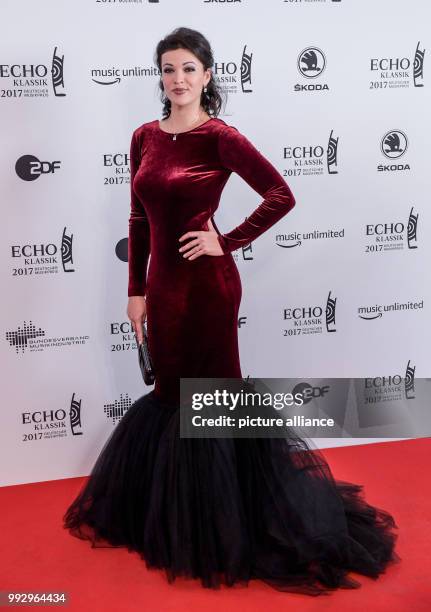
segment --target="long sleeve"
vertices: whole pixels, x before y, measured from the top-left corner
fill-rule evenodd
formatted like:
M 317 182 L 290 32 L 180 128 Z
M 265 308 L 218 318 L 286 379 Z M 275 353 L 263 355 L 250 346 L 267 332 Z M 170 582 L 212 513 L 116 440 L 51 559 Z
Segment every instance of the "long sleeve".
M 222 165 L 240 176 L 260 195 L 264 198 L 260 205 L 252 212 L 244 222 L 226 234 L 218 235 L 219 242 L 224 253 L 228 253 L 248 244 L 267 230 L 292 209 L 295 204 L 295 199 L 287 183 L 273 165 L 254 146 L 250 141 L 233 126 L 227 125 L 219 134 L 218 145 L 219 157 Z
M 147 268 L 151 247 L 149 222 L 144 208 L 133 188 L 133 181 L 140 164 L 141 154 L 140 155 L 141 147 L 140 138 L 136 135 L 136 129 L 132 136 L 130 148 L 130 207 L 129 226 L 128 249 L 128 269 L 129 273 L 128 288 L 128 296 L 144 296 L 146 288 L 146 280 Z

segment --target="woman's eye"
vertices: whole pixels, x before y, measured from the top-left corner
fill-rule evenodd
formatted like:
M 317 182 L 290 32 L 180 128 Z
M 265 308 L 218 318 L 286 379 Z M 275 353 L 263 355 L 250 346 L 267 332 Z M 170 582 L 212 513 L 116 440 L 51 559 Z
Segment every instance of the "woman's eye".
M 189 71 L 194 71 L 196 70 L 192 67 L 188 67 L 184 70 Z M 170 72 L 173 70 L 169 68 L 165 68 L 163 72 L 166 73 Z

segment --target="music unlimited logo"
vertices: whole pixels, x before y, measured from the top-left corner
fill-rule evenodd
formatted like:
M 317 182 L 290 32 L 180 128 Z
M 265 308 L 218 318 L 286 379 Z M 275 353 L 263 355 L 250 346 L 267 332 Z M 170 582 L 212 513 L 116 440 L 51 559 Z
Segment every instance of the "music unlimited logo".
M 323 231 L 317 230 L 302 232 L 297 231 L 286 234 L 277 234 L 275 239 L 276 241 L 276 245 L 283 248 L 290 248 L 299 247 L 316 240 L 329 240 L 333 239 L 344 238 L 345 233 L 345 229 L 343 228 L 337 230 L 329 229 Z
M 91 68 L 90 71 L 91 80 L 96 84 L 104 86 L 118 85 L 123 81 L 127 79 L 158 76 L 161 74 L 158 68 L 152 66 L 147 68 L 147 67 L 138 66 L 128 67 L 111 66 L 109 67 L 103 67 Z
M 424 308 L 424 300 L 423 300 L 418 301 L 394 302 L 387 304 L 375 304 L 364 306 L 358 306 L 358 317 L 364 320 L 375 320 L 383 317 L 384 314 L 388 313 L 399 313 L 414 310 L 416 311 Z

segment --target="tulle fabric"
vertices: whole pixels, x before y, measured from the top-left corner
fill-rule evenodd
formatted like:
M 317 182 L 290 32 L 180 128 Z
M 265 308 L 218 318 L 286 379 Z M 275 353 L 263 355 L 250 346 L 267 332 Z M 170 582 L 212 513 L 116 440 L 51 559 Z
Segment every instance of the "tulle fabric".
M 178 576 L 199 579 L 203 587 L 216 588 L 238 584 L 247 585 L 250 579 L 260 579 L 278 590 L 304 593 L 310 595 L 326 594 L 337 588 L 359 588 L 361 583 L 348 574 L 353 571 L 376 579 L 390 564 L 400 560 L 395 548 L 397 526 L 392 516 L 385 510 L 369 505 L 364 499 L 361 485 L 335 480 L 321 452 L 293 433 L 282 439 L 260 438 L 180 438 L 180 411 L 177 405 L 163 401 L 152 390 L 132 404 L 105 444 L 88 479 L 63 517 L 64 525 L 74 536 L 91 541 L 93 547 L 125 547 L 140 554 L 147 567 L 163 569 L 170 583 Z

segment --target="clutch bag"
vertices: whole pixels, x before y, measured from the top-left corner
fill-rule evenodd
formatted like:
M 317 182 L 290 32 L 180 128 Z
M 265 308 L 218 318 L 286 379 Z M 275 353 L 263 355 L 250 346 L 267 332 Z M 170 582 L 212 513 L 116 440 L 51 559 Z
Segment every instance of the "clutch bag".
M 135 337 L 138 350 L 138 359 L 140 368 L 144 381 L 146 385 L 150 385 L 154 383 L 155 377 L 154 369 L 148 347 L 148 340 L 147 329 L 145 323 L 143 325 L 143 334 L 144 338 L 142 344 L 139 344 L 138 339 L 135 332 Z

